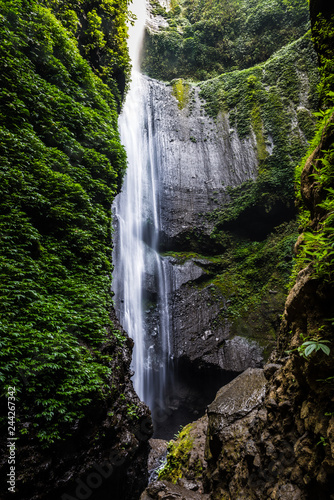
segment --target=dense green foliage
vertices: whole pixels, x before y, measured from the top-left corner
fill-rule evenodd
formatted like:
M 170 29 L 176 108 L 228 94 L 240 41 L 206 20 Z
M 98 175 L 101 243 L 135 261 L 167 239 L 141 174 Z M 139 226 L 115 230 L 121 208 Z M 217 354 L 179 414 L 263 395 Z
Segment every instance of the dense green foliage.
M 298 255 L 296 266 L 293 275 L 292 280 L 296 278 L 297 273 L 307 265 L 312 264 L 314 278 L 320 279 L 326 282 L 334 283 L 334 146 L 332 142 L 327 149 L 322 150 L 320 156 L 315 163 L 314 171 L 311 175 L 314 183 L 314 188 L 318 193 L 318 202 L 315 211 L 304 203 L 300 192 L 298 193 L 299 207 L 299 220 L 301 228 L 304 232 Z M 297 185 L 300 185 L 300 179 L 301 173 L 305 165 L 313 151 L 321 142 L 322 139 L 325 135 L 334 137 L 334 106 L 319 114 L 323 116 L 319 123 L 317 132 L 310 146 L 308 153 L 297 169 L 296 173 L 297 181 Z M 330 92 L 326 94 L 326 102 L 334 98 L 334 93 Z M 317 212 L 317 224 L 314 223 L 314 212 Z
M 117 128 L 116 100 L 109 88 L 93 73 L 88 62 L 82 58 L 73 37 L 48 8 L 33 0 L 0 1 L 0 59 L 2 79 L 0 113 L 0 192 L 1 216 L 0 220 L 1 242 L 0 253 L 1 293 L 0 308 L 2 397 L 8 386 L 16 386 L 18 403 L 17 423 L 21 433 L 29 432 L 30 436 L 36 435 L 48 444 L 66 434 L 94 398 L 103 397 L 110 384 L 110 345 L 123 340 L 110 321 L 111 295 L 110 205 L 121 183 L 125 167 L 125 152 L 120 144 Z
M 321 77 L 320 86 L 320 96 L 323 108 L 328 109 L 333 105 L 334 97 L 332 93 L 334 90 L 334 17 L 329 18 L 319 14 L 312 27 L 312 40 L 318 55 L 320 76 Z
M 127 27 L 126 23 L 129 18 L 128 6 L 131 0 L 105 0 L 101 1 L 91 0 L 41 0 L 43 4 L 50 8 L 63 25 L 78 43 L 79 50 L 82 56 L 89 61 L 91 66 L 95 72 L 113 91 L 119 105 L 121 105 L 122 98 L 127 87 L 127 82 L 130 72 L 130 63 L 127 45 Z
M 266 60 L 278 49 L 302 36 L 309 28 L 309 19 L 308 4 L 306 0 L 274 0 L 270 2 L 263 0 L 172 0 L 171 8 L 168 12 L 155 0 L 151 0 L 153 14 L 163 16 L 168 22 L 168 27 L 160 28 L 159 32 L 146 32 L 142 69 L 151 77 L 167 80 L 181 77 L 202 80 L 216 76 L 224 72 L 247 68 Z
M 308 151 L 296 170 L 297 199 L 299 206 L 299 219 L 303 236 L 303 240 L 301 244 L 293 277 L 308 264 L 312 264 L 314 277 L 330 283 L 334 283 L 334 143 L 334 65 L 334 17 L 328 19 L 320 14 L 312 28 L 312 38 L 319 55 L 321 81 L 319 87 L 321 102 L 321 111 L 317 114 L 319 118 L 316 132 L 312 140 Z M 313 190 L 316 194 L 317 203 L 314 208 L 303 196 L 301 189 L 301 179 L 303 171 L 312 153 L 320 148 L 311 164 L 310 181 L 313 185 Z

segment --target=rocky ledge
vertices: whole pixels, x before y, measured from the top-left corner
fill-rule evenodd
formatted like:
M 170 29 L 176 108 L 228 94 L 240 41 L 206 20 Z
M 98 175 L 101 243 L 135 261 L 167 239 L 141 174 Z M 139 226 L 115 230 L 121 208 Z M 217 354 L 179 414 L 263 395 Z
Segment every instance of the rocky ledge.
M 213 500 L 312 500 L 334 500 L 332 487 L 334 476 L 333 444 L 334 440 L 334 418 L 326 412 L 326 401 L 314 394 L 303 395 L 303 389 L 298 382 L 293 358 L 287 357 L 266 365 L 264 369 L 249 369 L 218 391 L 215 399 L 208 408 L 206 416 L 184 428 L 176 440 L 170 443 L 166 466 L 160 475 L 161 481 L 152 483 L 142 495 L 141 500 L 164 498 L 209 498 Z

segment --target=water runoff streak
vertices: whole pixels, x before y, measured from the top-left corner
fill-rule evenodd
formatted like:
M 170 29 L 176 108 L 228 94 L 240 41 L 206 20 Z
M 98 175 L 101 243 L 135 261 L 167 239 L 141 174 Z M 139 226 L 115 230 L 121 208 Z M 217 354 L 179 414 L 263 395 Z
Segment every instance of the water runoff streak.
M 117 314 L 123 327 L 134 341 L 134 347 L 132 367 L 134 374 L 133 380 L 135 389 L 141 399 L 149 405 L 154 415 L 157 408 L 163 410 L 171 371 L 171 354 L 168 300 L 169 295 L 166 262 L 158 253 L 159 225 L 159 170 L 155 144 L 154 127 L 148 101 L 148 80 L 137 71 L 133 71 L 131 87 L 119 120 L 121 139 L 127 153 L 128 167 L 121 193 L 116 197 L 113 208 L 115 230 L 113 262 L 115 267 L 113 279 L 113 286 Z M 130 32 L 130 53 L 134 69 L 138 69 L 138 57 L 145 20 L 145 0 L 135 0 L 131 7 L 138 19 L 135 31 Z M 146 313 L 148 306 L 156 317 L 155 327 L 147 328 Z

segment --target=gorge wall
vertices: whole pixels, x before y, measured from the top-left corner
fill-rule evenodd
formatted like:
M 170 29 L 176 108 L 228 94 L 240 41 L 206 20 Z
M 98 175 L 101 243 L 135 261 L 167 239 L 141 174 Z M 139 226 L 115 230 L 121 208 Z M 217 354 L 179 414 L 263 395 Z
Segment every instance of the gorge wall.
M 169 278 L 170 325 L 172 332 L 174 358 L 189 368 L 215 368 L 239 373 L 249 367 L 260 366 L 273 348 L 286 293 L 286 286 L 292 263 L 292 251 L 297 232 L 292 188 L 295 163 L 307 149 L 307 140 L 314 125 L 311 111 L 316 104 L 316 84 L 318 80 L 315 53 L 308 35 L 277 52 L 265 62 L 247 70 L 231 72 L 205 82 L 191 83 L 179 78 L 167 84 L 147 78 L 148 113 L 153 132 L 160 222 L 159 243 Z M 144 285 L 148 299 L 146 313 L 149 329 L 157 329 L 156 291 L 153 266 L 147 273 Z M 146 228 L 148 245 L 151 222 L 148 217 Z
M 147 500 L 177 494 L 184 498 L 199 498 L 222 499 L 278 499 L 329 500 L 333 498 L 334 467 L 333 406 L 333 325 L 332 314 L 333 288 L 332 223 L 333 193 L 333 7 L 325 2 L 310 1 L 313 41 L 318 50 L 321 78 L 320 92 L 322 108 L 316 134 L 312 140 L 308 152 L 297 171 L 300 235 L 295 247 L 297 257 L 293 276 L 294 282 L 286 301 L 279 332 L 277 349 L 263 369 L 249 369 L 218 392 L 212 404 L 208 406 L 206 421 L 201 420 L 186 426 L 176 439 L 170 443 L 167 463 L 160 474 L 161 481 L 151 484 L 141 498 Z
M 174 69 L 170 85 L 147 79 L 157 150 L 161 156 L 162 248 L 169 277 L 175 355 L 183 365 L 237 372 L 253 367 L 216 395 L 205 419 L 194 425 L 190 440 L 187 428 L 179 437 L 189 463 L 172 465 L 165 480 L 184 480 L 178 485 L 151 485 L 144 498 L 161 498 L 169 489 L 186 498 L 274 498 L 330 499 L 333 467 L 332 357 L 317 351 L 308 360 L 300 355 L 304 338 L 317 345 L 332 340 L 333 269 L 332 264 L 332 107 L 333 13 L 326 2 L 311 1 L 313 31 L 322 69 L 321 97 L 325 112 L 302 176 L 303 236 L 299 240 L 295 284 L 286 303 L 277 352 L 263 371 L 258 367 L 271 351 L 279 325 L 292 264 L 292 250 L 297 234 L 292 183 L 295 168 L 313 135 L 316 123 L 311 113 L 318 105 L 316 58 L 309 38 L 300 33 L 294 20 L 289 21 L 293 3 L 286 0 L 278 37 L 291 44 L 275 53 L 281 46 L 271 39 L 269 52 L 248 51 L 246 67 L 235 68 L 239 53 L 198 76 L 212 79 L 193 85 Z M 121 185 L 127 161 L 117 133 L 117 116 L 128 81 L 129 62 L 126 50 L 127 1 L 95 3 L 17 0 L 0 2 L 2 98 L 0 103 L 1 149 L 1 329 L 1 410 L 8 417 L 8 397 L 16 397 L 16 493 L 7 490 L 11 483 L 1 482 L 1 497 L 24 500 L 96 498 L 137 500 L 147 481 L 148 439 L 152 433 L 150 411 L 136 396 L 130 378 L 130 359 L 133 345 L 114 317 L 110 287 L 111 259 L 110 206 Z M 201 3 L 184 1 L 172 6 L 168 23 L 166 11 L 159 11 L 163 20 L 153 26 L 158 35 L 161 26 L 171 27 L 171 40 L 180 41 L 179 19 L 183 25 L 182 46 L 187 54 L 202 47 L 182 17 L 183 8 Z M 147 316 L 153 332 L 156 325 L 156 290 L 152 273 L 146 276 Z M 8 474 L 7 418 L 1 418 L 1 473 Z M 257 32 L 256 2 L 248 2 L 253 17 L 248 25 Z M 206 37 L 215 28 L 205 21 Z M 219 36 L 211 63 L 219 55 Z M 243 48 L 245 40 L 241 37 L 235 47 Z M 147 221 L 148 240 L 151 221 Z

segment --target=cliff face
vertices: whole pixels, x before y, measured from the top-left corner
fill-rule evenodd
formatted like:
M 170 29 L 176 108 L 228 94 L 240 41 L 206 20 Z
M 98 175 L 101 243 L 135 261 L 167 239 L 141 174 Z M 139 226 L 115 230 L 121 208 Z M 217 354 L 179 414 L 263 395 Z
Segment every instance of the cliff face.
M 222 115 L 216 120 L 206 114 L 199 95 L 200 89 L 180 81 L 170 86 L 149 79 L 148 99 L 151 113 L 150 118 L 154 128 L 155 153 L 158 159 L 159 199 L 161 226 L 161 249 L 174 249 L 185 247 L 185 237 L 195 229 L 208 235 L 213 226 L 203 216 L 214 209 L 217 203 L 224 203 L 227 197 L 226 186 L 234 187 L 248 180 L 255 178 L 257 171 L 256 142 L 252 135 L 241 141 L 237 133 L 232 133 L 227 114 Z
M 332 499 L 332 486 L 334 478 L 333 360 L 332 353 L 333 331 L 331 315 L 334 291 L 332 277 L 332 255 L 327 256 L 326 249 L 332 238 L 331 218 L 333 175 L 333 108 L 323 112 L 328 115 L 319 125 L 319 131 L 312 144 L 315 148 L 303 163 L 301 174 L 300 197 L 304 218 L 301 234 L 296 245 L 298 274 L 286 302 L 278 340 L 278 353 L 272 357 L 273 364 L 266 365 L 264 370 L 267 380 L 263 404 L 260 400 L 255 412 L 244 417 L 239 415 L 243 410 L 243 405 L 231 409 L 235 419 L 232 425 L 225 425 L 212 406 L 208 408 L 209 420 L 207 448 L 208 472 L 205 477 L 207 488 L 212 491 L 212 498 L 235 498 L 240 494 L 247 498 Z M 321 38 L 321 31 L 314 28 L 314 36 L 319 45 Z M 304 341 L 315 347 L 313 353 L 308 355 Z M 311 234 L 320 239 L 315 246 Z M 324 80 L 325 96 L 329 92 Z M 251 385 L 252 377 L 247 381 Z
M 169 309 L 174 358 L 197 369 L 209 367 L 235 372 L 259 366 L 272 350 L 286 293 L 286 283 L 292 263 L 292 250 L 296 235 L 295 214 L 292 189 L 294 160 L 298 160 L 307 146 L 306 140 L 314 124 L 310 112 L 316 100 L 313 96 L 317 79 L 316 58 L 309 37 L 304 37 L 280 51 L 265 63 L 245 71 L 236 71 L 196 85 L 177 79 L 168 84 L 146 78 L 147 106 L 147 127 L 150 131 L 155 161 L 155 182 L 158 187 L 157 198 L 160 209 L 159 241 L 169 282 Z M 154 306 L 157 293 L 153 258 L 152 269 L 148 267 L 144 285 L 149 304 L 146 313 L 149 330 L 157 329 L 157 311 Z M 150 245 L 150 218 L 147 214 L 147 244 Z
M 317 132 L 307 155 L 299 168 L 300 182 L 299 205 L 301 233 L 296 245 L 295 283 L 287 297 L 279 333 L 277 350 L 263 370 L 248 370 L 218 392 L 214 401 L 208 408 L 207 442 L 202 444 L 207 462 L 197 480 L 211 499 L 279 499 L 328 500 L 333 498 L 334 464 L 333 359 L 333 261 L 332 248 L 333 226 L 332 220 L 333 200 L 333 96 L 332 89 L 333 7 L 321 2 L 311 2 L 312 31 L 316 47 L 320 47 L 319 56 L 322 78 L 321 86 L 323 109 Z M 182 470 L 179 474 L 185 485 L 193 479 L 193 469 L 179 461 L 173 462 L 171 454 L 164 471 L 162 478 L 174 481 L 176 472 Z M 153 488 L 149 498 L 155 498 Z

